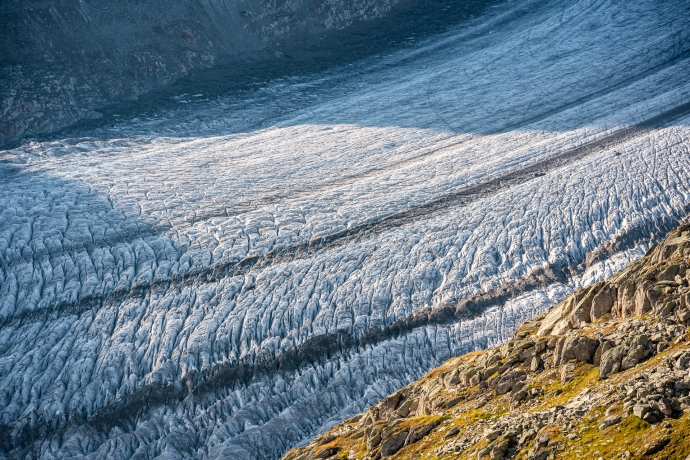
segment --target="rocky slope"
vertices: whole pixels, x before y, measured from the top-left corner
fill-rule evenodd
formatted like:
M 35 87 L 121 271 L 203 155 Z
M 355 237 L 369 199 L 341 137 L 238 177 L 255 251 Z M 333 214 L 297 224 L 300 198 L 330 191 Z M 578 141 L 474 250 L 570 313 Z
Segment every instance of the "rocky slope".
M 451 359 L 427 375 L 386 398 L 362 414 L 349 419 L 312 441 L 308 446 L 287 452 L 285 460 L 301 460 L 311 458 L 471 458 L 475 459 L 628 458 L 685 459 L 690 453 L 690 287 L 690 223 L 671 231 L 663 241 L 609 280 L 577 291 L 547 313 L 519 327 L 512 339 L 501 346 Z

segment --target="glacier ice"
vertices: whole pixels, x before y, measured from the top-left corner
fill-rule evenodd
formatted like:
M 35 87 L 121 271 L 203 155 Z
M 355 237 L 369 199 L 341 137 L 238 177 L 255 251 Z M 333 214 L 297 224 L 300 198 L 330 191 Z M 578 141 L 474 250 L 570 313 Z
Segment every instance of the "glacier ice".
M 504 341 L 518 324 L 545 310 L 580 284 L 604 279 L 690 211 L 690 4 L 678 0 L 659 4 L 644 0 L 632 3 L 597 1 L 507 3 L 489 14 L 409 49 L 321 74 L 270 83 L 250 93 L 225 97 L 61 139 L 28 143 L 0 156 L 0 455 L 10 458 L 273 458 L 423 374 L 449 357 Z

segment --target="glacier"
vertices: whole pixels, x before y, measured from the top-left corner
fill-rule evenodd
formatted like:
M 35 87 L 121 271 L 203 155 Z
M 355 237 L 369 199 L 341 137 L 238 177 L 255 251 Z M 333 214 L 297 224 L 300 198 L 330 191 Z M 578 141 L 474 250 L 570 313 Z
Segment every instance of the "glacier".
M 273 459 L 415 379 L 448 358 L 505 341 L 519 324 L 542 312 L 580 286 L 609 277 L 688 215 L 690 200 L 690 3 L 684 1 L 509 1 L 444 33 L 405 48 L 314 74 L 269 81 L 248 90 L 211 99 L 179 96 L 177 107 L 0 151 L 0 455 L 4 458 L 176 459 L 181 458 Z

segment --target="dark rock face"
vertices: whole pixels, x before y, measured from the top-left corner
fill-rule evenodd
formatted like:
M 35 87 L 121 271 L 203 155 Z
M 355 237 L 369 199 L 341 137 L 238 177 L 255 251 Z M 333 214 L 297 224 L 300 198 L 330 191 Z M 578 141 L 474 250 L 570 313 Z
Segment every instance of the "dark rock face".
M 382 456 L 389 456 L 393 454 L 402 448 L 408 435 L 408 431 L 400 431 L 402 432 L 393 433 L 387 438 L 383 442 L 381 449 Z
M 328 62 L 356 58 L 382 44 L 397 40 L 389 34 L 420 29 L 431 29 L 477 12 L 473 2 L 464 2 L 456 14 L 446 9 L 442 18 L 438 17 L 440 1 L 422 2 L 415 0 L 354 0 L 338 1 L 292 0 L 282 1 L 266 0 L 124 1 L 35 0 L 5 2 L 0 9 L 0 122 L 0 146 L 6 146 L 26 136 L 51 133 L 81 120 L 102 118 L 104 108 L 116 102 L 137 100 L 143 95 L 162 89 L 186 75 L 217 69 L 202 79 L 192 79 L 176 92 L 204 92 L 208 87 L 221 88 L 254 78 L 257 73 L 279 76 L 299 68 L 308 70 Z
M 591 362 L 598 345 L 598 341 L 587 337 L 583 335 L 574 334 L 568 335 L 560 341 L 556 348 L 556 365 L 573 359 L 579 362 Z
M 625 354 L 625 349 L 621 346 L 619 346 L 606 351 L 602 354 L 600 368 L 600 377 L 604 378 L 609 375 L 613 374 L 619 371 L 621 367 L 621 361 Z

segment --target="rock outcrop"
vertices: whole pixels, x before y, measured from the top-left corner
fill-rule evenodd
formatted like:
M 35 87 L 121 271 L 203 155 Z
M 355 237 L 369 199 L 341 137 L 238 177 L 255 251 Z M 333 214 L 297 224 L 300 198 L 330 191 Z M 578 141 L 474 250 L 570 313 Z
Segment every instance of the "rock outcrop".
M 308 446 L 290 451 L 285 460 L 304 460 L 310 458 L 443 458 L 492 459 L 515 458 L 544 460 L 558 458 L 653 458 L 684 459 L 690 455 L 690 270 L 690 224 L 677 228 L 639 260 L 608 280 L 578 291 L 545 314 L 519 327 L 512 340 L 501 346 L 450 360 L 418 381 L 389 396 L 359 416 L 353 417 L 313 440 Z

